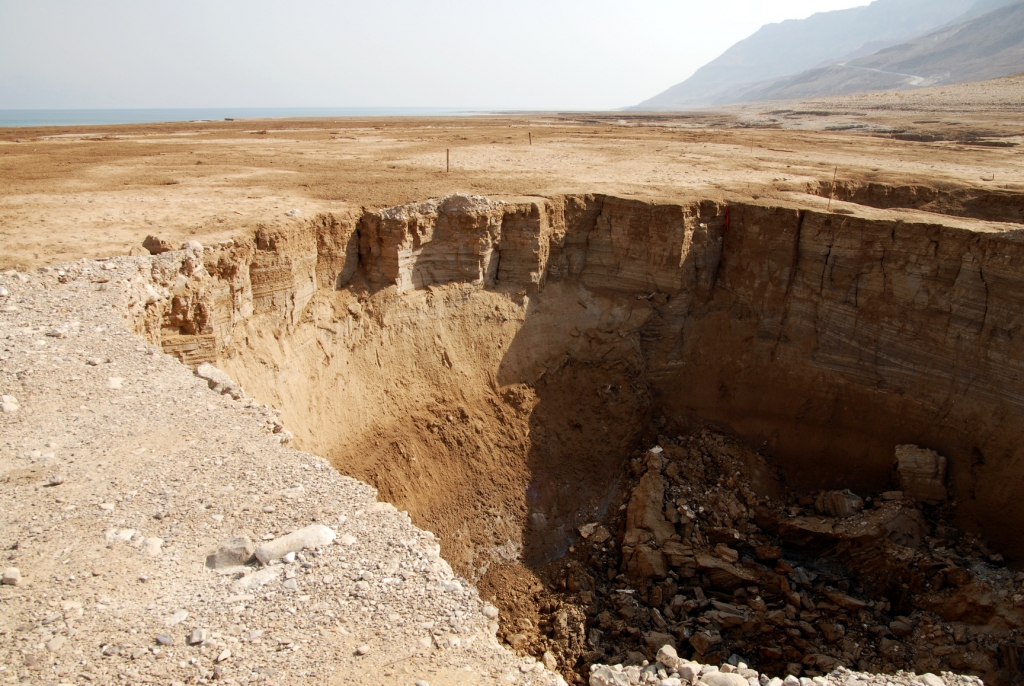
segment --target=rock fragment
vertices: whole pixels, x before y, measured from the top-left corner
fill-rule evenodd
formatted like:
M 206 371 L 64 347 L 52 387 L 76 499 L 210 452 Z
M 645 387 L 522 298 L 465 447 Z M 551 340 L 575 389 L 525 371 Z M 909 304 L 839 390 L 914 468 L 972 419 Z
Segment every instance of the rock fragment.
M 310 548 L 323 547 L 331 544 L 336 538 L 335 532 L 327 526 L 317 524 L 303 528 L 259 546 L 255 553 L 257 558 L 262 564 L 266 565 L 273 561 L 281 558 L 291 552 L 298 552 Z
M 676 649 L 671 645 L 663 645 L 658 651 L 656 657 L 657 661 L 673 671 L 677 671 L 682 662 L 678 656 Z
M 235 581 L 232 585 L 233 592 L 240 593 L 260 587 L 277 579 L 282 573 L 282 567 L 278 566 L 264 568 Z
M 702 674 L 698 682 L 710 686 L 749 686 L 746 679 L 735 673 L 727 673 L 719 671 Z
M 815 503 L 815 509 L 820 513 L 839 518 L 847 518 L 856 514 L 864 509 L 864 500 L 847 489 L 843 491 L 832 491 L 819 493 Z
M 7 413 L 15 413 L 20 409 L 20 405 L 15 397 L 11 395 L 2 395 L 0 398 L 0 412 Z
M 206 557 L 206 566 L 211 569 L 222 569 L 246 565 L 253 561 L 255 554 L 255 546 L 247 536 L 238 536 L 224 542 L 213 552 Z
M 207 629 L 198 628 L 192 631 L 189 635 L 187 641 L 189 645 L 197 645 L 207 641 L 209 633 Z
M 224 372 L 210 363 L 202 363 L 196 368 L 195 372 L 196 376 L 205 380 L 211 389 L 218 393 L 228 395 L 237 400 L 246 397 L 241 387 L 237 384 Z
M 4 569 L 3 584 L 6 586 L 21 586 L 21 571 L 16 567 L 8 567 Z
M 947 465 L 946 458 L 935 451 L 912 445 L 898 445 L 895 450 L 896 471 L 901 488 L 907 497 L 928 504 L 937 505 L 947 500 L 947 490 L 945 484 Z
M 175 250 L 173 246 L 169 241 L 153 235 L 148 235 L 144 240 L 142 244 L 145 249 L 152 255 L 156 255 Z
M 590 674 L 589 682 L 590 686 L 631 686 L 631 682 L 628 676 L 625 672 L 616 670 L 610 667 L 603 665 L 595 665 Z
M 721 642 L 721 638 L 719 634 L 706 630 L 693 633 L 689 641 L 691 645 L 697 653 L 702 655 L 708 653 L 712 647 Z
M 161 555 L 164 542 L 162 538 L 155 537 L 145 538 L 143 545 L 144 554 L 149 557 L 157 557 Z
M 136 532 L 134 529 L 110 529 L 105 534 L 105 541 L 107 544 L 120 543 L 125 543 L 131 541 Z M 100 504 L 100 508 L 105 511 L 112 511 L 113 507 L 111 503 L 111 507 L 107 508 Z
M 177 625 L 183 622 L 190 615 L 185 609 L 179 609 L 164 621 L 164 626 L 169 628 Z

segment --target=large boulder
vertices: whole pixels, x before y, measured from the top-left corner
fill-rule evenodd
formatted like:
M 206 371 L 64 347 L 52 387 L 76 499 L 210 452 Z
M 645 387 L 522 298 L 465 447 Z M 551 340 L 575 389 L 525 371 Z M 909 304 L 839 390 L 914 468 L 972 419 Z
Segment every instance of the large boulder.
M 645 474 L 633 492 L 627 511 L 627 530 L 625 544 L 629 544 L 631 538 L 635 538 L 640 530 L 650 531 L 659 546 L 677 534 L 674 525 L 664 518 L 664 502 L 665 482 L 660 472 L 652 469 Z
M 678 539 L 674 525 L 664 518 L 664 507 L 665 481 L 658 468 L 661 459 L 654 455 L 649 468 L 633 491 L 627 510 L 627 526 L 622 545 L 624 568 L 627 574 L 635 584 L 650 579 L 665 579 L 669 571 L 668 562 L 660 547 L 674 539 Z
M 901 488 L 906 496 L 923 503 L 936 505 L 946 501 L 948 496 L 945 482 L 947 467 L 946 458 L 931 450 L 912 445 L 900 445 L 895 448 L 896 471 Z

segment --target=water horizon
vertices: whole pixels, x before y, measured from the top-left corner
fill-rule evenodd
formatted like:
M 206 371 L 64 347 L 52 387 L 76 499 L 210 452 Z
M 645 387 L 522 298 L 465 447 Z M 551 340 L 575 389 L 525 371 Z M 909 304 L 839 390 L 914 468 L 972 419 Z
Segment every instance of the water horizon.
M 475 116 L 511 110 L 460 108 L 435 108 L 356 107 L 352 108 L 202 108 L 110 109 L 0 109 L 0 128 L 21 128 L 51 126 L 71 126 L 203 122 L 255 119 L 393 117 L 444 117 Z

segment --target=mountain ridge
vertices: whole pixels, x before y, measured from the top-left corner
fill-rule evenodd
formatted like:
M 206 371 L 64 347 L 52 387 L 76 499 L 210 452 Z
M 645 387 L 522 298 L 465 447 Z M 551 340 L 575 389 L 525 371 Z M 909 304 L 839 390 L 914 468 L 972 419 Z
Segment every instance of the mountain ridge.
M 868 5 L 837 11 L 817 13 L 807 18 L 765 25 L 751 36 L 735 44 L 714 60 L 702 67 L 688 79 L 630 109 L 686 109 L 748 100 L 743 93 L 763 88 L 773 81 L 873 55 L 969 18 L 984 14 L 1016 0 L 876 0 Z
M 1015 74 L 1024 70 L 1024 0 L 1018 0 L 991 11 L 942 28 L 910 41 L 881 50 L 874 54 L 846 62 L 806 71 L 747 90 L 731 102 L 820 97 L 851 94 L 859 92 L 929 87 L 984 80 Z

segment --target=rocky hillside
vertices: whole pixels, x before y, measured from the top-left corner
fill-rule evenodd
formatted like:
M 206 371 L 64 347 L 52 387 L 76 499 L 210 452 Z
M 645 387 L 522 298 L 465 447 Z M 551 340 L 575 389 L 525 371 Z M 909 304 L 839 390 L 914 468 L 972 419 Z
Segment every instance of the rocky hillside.
M 1015 74 L 1024 70 L 1024 1 L 1015 3 L 941 29 L 919 38 L 858 59 L 808 71 L 745 91 L 741 99 L 753 101 L 826 96 L 869 91 L 902 89 L 978 81 Z
M 737 95 L 754 84 L 798 73 L 822 65 L 872 54 L 883 48 L 896 45 L 946 24 L 972 9 L 973 0 L 877 0 L 868 6 L 815 14 L 808 18 L 766 25 L 753 35 L 732 46 L 719 57 L 700 69 L 689 79 L 638 105 L 637 109 L 682 109 L 738 101 Z

